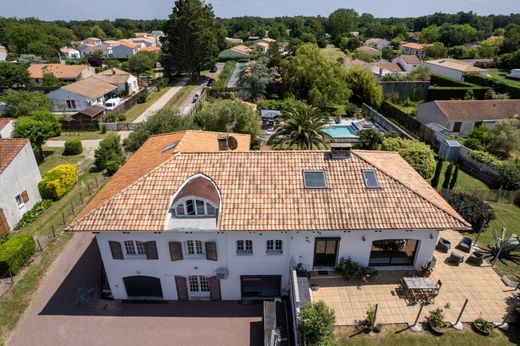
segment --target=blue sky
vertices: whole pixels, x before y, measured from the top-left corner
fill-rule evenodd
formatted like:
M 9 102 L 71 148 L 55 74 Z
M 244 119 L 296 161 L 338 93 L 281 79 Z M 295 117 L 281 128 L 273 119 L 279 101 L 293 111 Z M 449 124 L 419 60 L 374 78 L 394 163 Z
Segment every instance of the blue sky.
M 520 12 L 520 0 L 372 0 L 222 0 L 208 0 L 213 6 L 217 16 L 226 18 L 235 16 L 252 15 L 266 17 L 271 17 L 285 15 L 320 15 L 327 16 L 334 10 L 338 8 L 353 8 L 360 13 L 366 12 L 378 17 L 400 17 L 425 15 L 441 11 L 451 13 L 461 11 L 473 11 L 479 14 L 508 14 L 512 12 Z M 0 0 L 0 16 L 35 17 L 47 20 L 58 19 L 68 20 L 73 19 L 101 19 L 130 18 L 141 19 L 166 18 L 171 11 L 173 0 Z

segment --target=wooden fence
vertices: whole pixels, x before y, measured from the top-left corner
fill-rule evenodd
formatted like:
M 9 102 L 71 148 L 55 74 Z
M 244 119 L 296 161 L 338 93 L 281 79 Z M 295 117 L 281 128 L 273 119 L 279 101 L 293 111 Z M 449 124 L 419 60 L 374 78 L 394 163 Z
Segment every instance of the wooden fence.
M 107 111 L 107 114 L 120 114 L 125 112 L 137 104 L 139 96 L 144 93 L 145 94 L 148 92 L 146 87 L 141 88 L 138 92 L 131 96 L 126 99 L 111 111 Z
M 107 131 L 135 131 L 139 124 L 141 123 L 121 123 L 117 122 L 119 123 L 99 123 L 99 130 L 100 128 L 105 127 Z
M 70 120 L 60 119 L 62 130 L 71 131 L 94 131 L 99 129 L 98 122 L 99 121 L 93 120 L 80 120 L 72 119 Z

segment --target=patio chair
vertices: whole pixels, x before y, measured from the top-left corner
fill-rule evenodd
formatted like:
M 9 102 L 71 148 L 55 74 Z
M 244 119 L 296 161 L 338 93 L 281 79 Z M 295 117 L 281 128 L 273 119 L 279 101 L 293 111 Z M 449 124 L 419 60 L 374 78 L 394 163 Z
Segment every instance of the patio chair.
M 476 251 L 469 255 L 467 262 L 474 265 L 479 266 L 483 264 L 484 258 L 484 254 Z
M 437 247 L 438 250 L 446 253 L 450 250 L 451 246 L 451 242 L 448 240 L 441 237 L 438 242 Z
M 472 239 L 467 237 L 463 237 L 463 238 L 459 243 L 457 247 L 459 249 L 468 253 L 471 251 L 472 245 Z
M 434 268 L 436 266 L 437 260 L 435 256 L 433 256 L 431 261 L 430 262 L 431 268 Z
M 453 251 L 448 259 L 450 263 L 454 264 L 457 266 L 464 262 L 464 256 L 462 256 Z

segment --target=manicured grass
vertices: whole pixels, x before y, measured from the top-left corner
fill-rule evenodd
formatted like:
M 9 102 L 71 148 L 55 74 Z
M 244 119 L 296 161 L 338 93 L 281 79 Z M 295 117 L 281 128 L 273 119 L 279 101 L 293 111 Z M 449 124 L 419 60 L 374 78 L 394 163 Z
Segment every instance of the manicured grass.
M 320 50 L 323 55 L 329 59 L 337 63 L 337 59 L 341 57 L 342 58 L 346 60 L 347 57 L 345 53 L 338 48 L 337 48 L 332 44 L 328 44 L 325 48 L 321 48 Z
M 489 188 L 486 184 L 479 180 L 471 176 L 460 169 L 459 170 L 458 177 L 455 189 L 460 189 L 469 191 L 470 190 L 489 190 Z M 439 181 L 438 190 L 442 190 L 442 185 L 444 181 L 444 175 L 447 168 L 449 164 L 446 160 L 443 164 L 443 168 L 441 172 Z
M 42 175 L 50 169 L 60 164 L 64 164 L 69 163 L 76 164 L 83 158 L 83 154 L 76 155 L 72 156 L 64 156 L 63 153 L 64 148 L 44 147 L 45 160 L 39 164 L 39 170 Z
M 138 117 L 149 107 L 163 95 L 172 87 L 165 87 L 158 91 L 149 91 L 147 100 L 145 103 L 137 104 L 125 113 L 126 117 L 126 122 L 130 123 L 134 121 Z
M 396 346 L 421 345 L 419 346 L 442 345 L 459 345 L 463 346 L 486 345 L 517 345 L 520 340 L 517 330 L 511 329 L 507 334 L 497 330 L 487 337 L 479 334 L 473 331 L 469 325 L 466 325 L 463 331 L 458 331 L 451 329 L 445 334 L 441 336 L 433 336 L 430 332 L 426 331 L 415 333 L 407 330 L 405 325 L 391 326 L 384 326 L 382 332 L 373 336 L 362 334 L 351 336 L 357 332 L 352 327 L 342 328 L 336 333 L 337 346 L 358 345 L 373 345 Z
M 179 110 L 179 108 L 187 99 L 198 85 L 186 85 L 181 88 L 166 104 L 163 108 L 164 109 L 175 110 Z
M 66 140 L 70 139 L 77 138 L 81 140 L 102 139 L 106 136 L 108 132 L 104 134 L 99 131 L 62 131 L 60 135 L 60 136 L 50 138 L 49 140 Z
M 511 71 L 509 70 L 498 69 L 492 68 L 488 68 L 490 69 L 487 69 L 491 75 L 493 77 L 509 85 L 513 86 L 520 87 L 520 80 L 510 79 L 511 78 L 506 78 L 505 75 Z

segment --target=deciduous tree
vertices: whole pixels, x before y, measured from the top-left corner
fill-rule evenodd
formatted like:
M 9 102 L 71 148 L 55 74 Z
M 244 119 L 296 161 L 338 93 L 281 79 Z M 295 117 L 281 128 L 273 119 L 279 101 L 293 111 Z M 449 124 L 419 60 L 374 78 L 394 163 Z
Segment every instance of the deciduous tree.
M 4 62 L 0 62 L 0 89 L 17 88 L 22 88 L 30 84 L 31 80 L 30 76 L 26 68 L 16 63 Z

